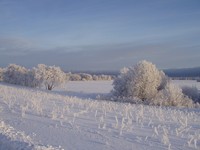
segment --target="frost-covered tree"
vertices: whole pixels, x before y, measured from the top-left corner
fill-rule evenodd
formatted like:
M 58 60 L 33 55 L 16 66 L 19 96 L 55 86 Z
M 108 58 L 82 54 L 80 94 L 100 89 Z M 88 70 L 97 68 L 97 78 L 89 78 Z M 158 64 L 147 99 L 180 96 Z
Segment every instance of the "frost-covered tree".
M 125 67 L 124 68 L 120 70 L 120 74 L 113 82 L 113 84 L 114 88 L 113 93 L 115 96 L 123 98 L 123 97 L 127 97 L 129 96 L 128 91 L 128 82 L 131 81 L 130 77 L 128 76 L 130 69 Z
M 80 73 L 79 75 L 81 76 L 81 80 L 86 81 L 93 80 L 92 75 L 85 73 Z
M 94 75 L 92 76 L 93 80 L 112 80 L 113 78 L 114 77 L 110 75 L 106 75 L 102 74 L 100 75 Z
M 132 98 L 136 97 L 141 99 L 142 100 L 149 100 L 153 99 L 156 95 L 160 87 L 162 82 L 162 78 L 161 74 L 162 74 L 156 67 L 155 65 L 150 62 L 146 61 L 142 61 L 138 63 L 133 67 L 131 68 L 126 68 L 122 70 L 120 76 L 114 80 L 114 84 L 113 82 L 114 88 L 114 93 L 116 96 L 127 97 L 132 97 Z
M 81 80 L 81 76 L 78 74 L 71 74 L 69 80 L 72 81 L 80 81 Z
M 95 81 L 99 80 L 98 76 L 97 75 L 93 75 L 92 77 L 94 81 L 95 79 Z
M 160 86 L 162 81 L 161 79 L 162 79 L 160 71 L 157 69 L 155 65 L 150 62 L 144 61 L 140 61 L 129 73 L 129 77 L 130 75 L 131 82 L 128 82 L 128 94 L 129 92 L 130 96 L 134 96 L 144 100 L 148 99 L 149 100 L 155 97 Z
M 36 87 L 38 85 L 33 81 L 35 81 L 33 73 L 31 70 L 27 69 L 24 67 L 14 64 L 10 64 L 9 66 L 4 69 L 3 74 L 3 81 L 7 83 L 19 85 L 32 87 Z
M 34 71 L 32 70 L 28 70 L 28 71 L 25 77 L 26 79 L 26 85 L 24 86 L 35 87 L 39 87 L 40 85 L 40 81 L 36 78 L 35 77 Z
M 3 76 L 4 83 L 5 82 L 13 84 L 22 85 L 26 85 L 26 76 L 28 72 L 28 70 L 24 67 L 14 64 L 10 64 L 7 68 L 6 66 Z
M 43 64 L 39 64 L 36 68 L 33 68 L 34 78 L 35 76 L 36 81 L 40 83 L 40 86 L 43 85 L 47 88 L 45 89 L 51 90 L 55 87 L 60 85 L 66 81 L 66 74 L 59 68 L 61 67 L 51 66 L 47 66 Z
M 191 99 L 183 94 L 182 89 L 176 86 L 171 83 L 167 76 L 165 76 L 164 72 L 158 70 L 155 65 L 150 62 L 145 61 L 141 61 L 133 67 L 129 68 L 125 68 L 121 70 L 121 74 L 115 79 L 113 83 L 114 87 L 113 94 L 119 98 L 126 98 L 123 100 L 127 100 L 130 101 L 134 102 L 138 101 L 138 98 L 144 102 L 148 104 L 160 105 L 169 106 L 183 106 L 192 107 L 193 103 Z
M 103 75 L 99 75 L 99 80 L 112 80 L 112 77 L 110 75 L 106 75 L 102 74 Z

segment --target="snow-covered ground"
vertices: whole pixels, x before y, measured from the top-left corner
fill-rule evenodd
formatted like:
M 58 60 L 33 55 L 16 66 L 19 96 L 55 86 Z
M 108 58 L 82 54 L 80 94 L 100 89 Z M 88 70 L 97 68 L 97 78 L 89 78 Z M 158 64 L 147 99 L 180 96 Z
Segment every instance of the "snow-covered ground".
M 185 150 L 200 149 L 200 109 L 179 109 L 171 107 L 166 108 L 150 106 L 134 105 L 98 100 L 100 96 L 108 94 L 112 88 L 112 81 L 98 81 L 82 82 L 78 82 L 70 82 L 66 84 L 66 87 L 58 88 L 51 92 L 43 90 L 27 88 L 18 86 L 8 85 L 0 83 L 0 150 L 15 149 L 46 149 L 52 150 L 57 149 L 80 150 L 99 150 L 106 149 L 111 150 L 150 149 L 154 150 L 167 149 L 176 149 Z M 197 87 L 200 85 L 197 82 Z
M 62 87 L 57 88 L 53 90 L 53 92 L 68 96 L 73 96 L 81 98 L 87 98 L 96 99 L 96 97 L 110 93 L 113 87 L 112 84 L 113 81 L 69 81 L 67 84 Z
M 196 88 L 200 90 L 200 82 L 198 82 L 195 80 L 172 80 L 173 83 L 180 86 L 181 87 L 187 86 L 192 87 L 198 87 Z

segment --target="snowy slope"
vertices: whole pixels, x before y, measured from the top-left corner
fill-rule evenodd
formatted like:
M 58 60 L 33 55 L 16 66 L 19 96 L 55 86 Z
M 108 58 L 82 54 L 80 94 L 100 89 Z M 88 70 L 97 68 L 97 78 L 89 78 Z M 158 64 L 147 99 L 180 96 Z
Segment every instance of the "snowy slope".
M 47 92 L 47 91 L 8 85 L 0 84 L 0 149 L 51 149 L 90 150 L 114 149 L 118 150 L 125 149 L 153 149 L 182 149 L 180 150 L 200 149 L 200 109 L 188 109 L 165 108 L 149 106 L 124 104 L 120 103 L 109 102 L 101 100 L 93 100 L 100 94 L 107 94 L 111 88 L 111 82 L 69 82 L 66 88 L 57 89 L 53 92 Z M 95 98 L 93 99 L 85 99 L 87 98 Z

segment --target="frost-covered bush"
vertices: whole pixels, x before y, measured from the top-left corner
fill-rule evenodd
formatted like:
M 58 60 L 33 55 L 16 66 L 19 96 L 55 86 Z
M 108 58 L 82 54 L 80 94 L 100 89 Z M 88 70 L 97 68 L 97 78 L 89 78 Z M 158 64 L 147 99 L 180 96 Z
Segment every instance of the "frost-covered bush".
M 34 78 L 32 72 L 24 67 L 14 64 L 10 64 L 7 68 L 6 66 L 4 73 L 3 71 L 3 81 L 7 83 L 19 85 L 26 86 L 33 86 L 32 81 L 33 83 Z
M 161 81 L 159 88 L 158 86 L 158 91 L 159 91 L 165 88 L 166 86 L 170 81 L 171 80 L 167 77 L 163 71 L 160 71 Z
M 187 96 L 193 100 L 195 102 L 200 102 L 200 95 L 198 90 L 197 87 L 191 87 L 185 86 L 183 87 L 182 88 L 182 92 Z
M 27 74 L 26 75 L 26 83 L 28 83 L 24 86 L 35 87 L 39 87 L 41 83 L 40 80 L 35 77 L 35 74 L 33 70 L 29 70 Z
M 128 82 L 131 81 L 131 80 L 128 75 L 128 74 L 130 70 L 131 69 L 124 67 L 126 68 L 124 68 L 120 70 L 120 74 L 113 82 L 114 90 L 112 91 L 114 95 L 115 96 L 123 98 L 128 97 L 129 97 L 128 88 Z
M 38 84 L 39 82 L 41 87 L 43 85 L 47 88 L 45 89 L 51 90 L 55 87 L 60 85 L 66 81 L 66 74 L 59 68 L 61 67 L 51 66 L 47 66 L 43 64 L 39 64 L 36 68 L 33 68 L 34 77 L 37 82 L 38 80 Z
M 193 103 L 191 99 L 186 96 L 182 93 L 182 89 L 172 84 L 168 78 L 164 73 L 164 72 L 158 70 L 155 65 L 150 62 L 145 61 L 141 61 L 133 67 L 130 68 L 126 68 L 122 69 L 120 75 L 115 79 L 113 83 L 114 87 L 113 92 L 114 96 L 118 99 L 126 100 L 129 99 L 129 101 L 134 102 L 138 101 L 138 98 L 146 104 L 160 105 L 169 106 L 183 106 L 192 107 Z
M 67 78 L 66 74 L 58 67 L 52 66 L 48 66 L 41 64 L 31 70 L 27 69 L 24 67 L 15 64 L 11 64 L 3 70 L 3 78 L 2 80 L 7 83 L 25 86 L 34 87 L 39 87 L 44 85 L 47 88 L 45 89 L 51 90 L 56 86 L 60 85 L 60 84 L 65 82 Z M 0 71 L 0 81 L 1 79 L 1 69 Z
M 25 76 L 27 72 L 27 69 L 21 66 L 14 64 L 10 64 L 9 66 L 5 68 L 5 73 L 4 71 L 3 78 L 4 82 L 14 84 L 20 85 L 24 85 L 25 83 Z
M 98 76 L 97 75 L 93 75 L 92 77 L 94 81 L 95 79 L 95 81 L 99 80 Z
M 84 81 L 86 81 L 93 80 L 92 75 L 85 73 L 80 73 L 79 75 L 81 76 L 81 80 Z
M 66 73 L 67 78 L 71 81 L 90 81 L 95 80 L 93 81 L 104 80 L 112 80 L 114 77 L 110 75 L 106 75 L 102 74 L 98 75 L 93 75 L 86 73 L 73 73 L 75 74 L 70 73 Z
M 193 102 L 190 98 L 183 94 L 182 89 L 179 87 L 169 82 L 168 82 L 164 89 L 158 92 L 158 93 L 155 99 L 154 104 L 156 104 L 164 106 L 176 106 L 180 107 L 184 106 L 189 107 L 193 107 Z
M 156 66 L 149 62 L 145 61 L 141 61 L 133 67 L 131 68 L 124 68 L 121 72 L 120 76 L 114 80 L 114 84 L 113 82 L 114 88 L 114 95 L 122 97 L 130 97 L 134 98 L 135 97 L 139 98 L 144 101 L 145 100 L 149 100 L 153 99 L 156 95 L 160 87 L 162 82 L 162 78 L 161 73 L 156 67 Z
M 107 80 L 105 81 L 109 80 L 107 81 L 114 79 L 114 77 L 110 75 L 106 75 L 102 74 L 100 75 L 94 75 L 92 76 L 93 80 L 96 80 L 94 81 L 99 80 Z
M 98 80 L 112 80 L 112 76 L 108 75 L 105 75 L 103 74 L 98 76 Z
M 70 74 L 69 80 L 72 81 L 80 81 L 81 80 L 81 76 L 78 74 Z

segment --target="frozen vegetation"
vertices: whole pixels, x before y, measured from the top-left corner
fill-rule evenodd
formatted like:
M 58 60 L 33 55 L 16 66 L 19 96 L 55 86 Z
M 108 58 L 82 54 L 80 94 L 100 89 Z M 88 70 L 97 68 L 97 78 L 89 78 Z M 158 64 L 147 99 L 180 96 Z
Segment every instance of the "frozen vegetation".
M 0 83 L 0 150 L 11 149 L 45 149 L 49 150 L 58 149 L 68 149 L 73 150 L 82 149 L 89 150 L 114 149 L 118 150 L 125 149 L 150 149 L 154 150 L 167 149 L 196 150 L 200 149 L 200 111 L 197 107 L 192 109 L 186 108 L 166 107 L 141 105 L 106 101 L 100 98 L 108 94 L 112 88 L 112 81 L 87 81 L 89 82 L 81 81 L 77 82 L 70 82 L 61 88 L 57 88 L 52 92 L 42 90 L 11 85 Z
M 146 61 L 141 61 L 132 67 L 122 69 L 120 75 L 115 79 L 113 83 L 114 87 L 113 94 L 115 96 L 114 99 L 122 101 L 125 101 L 133 103 L 139 103 L 151 105 L 166 106 L 189 107 L 195 107 L 195 105 L 193 101 L 191 96 L 186 95 L 183 93 L 181 88 L 172 83 L 164 73 L 164 72 L 157 69 L 155 65 L 150 62 Z M 188 94 L 195 90 L 189 88 L 184 91 Z
M 61 67 L 51 66 L 47 66 L 43 64 L 38 64 L 38 66 L 31 69 L 26 69 L 25 67 L 14 64 L 10 64 L 9 66 L 3 69 L 0 68 L 0 81 L 7 83 L 19 85 L 30 87 L 44 87 L 48 90 L 51 90 L 57 86 L 61 85 L 61 84 L 65 83 L 66 79 L 66 74 L 59 68 Z
M 66 149 L 75 150 L 79 149 L 92 150 L 99 150 L 106 149 L 110 150 L 149 149 L 155 150 L 166 149 L 178 149 L 185 150 L 200 149 L 200 120 L 199 99 L 200 101 L 199 87 L 188 83 L 187 86 L 170 80 L 162 71 L 158 70 L 154 64 L 146 61 L 141 61 L 132 67 L 122 69 L 120 75 L 112 81 L 90 81 L 93 80 L 111 80 L 111 76 L 93 76 L 85 73 L 79 74 L 66 74 L 58 67 L 41 64 L 30 70 L 18 65 L 12 64 L 5 68 L 0 70 L 0 88 L 0 150 L 28 149 L 45 150 L 57 150 Z M 68 80 L 83 80 L 81 81 L 68 81 Z M 67 80 L 69 83 L 64 84 Z
M 52 66 L 48 66 L 43 64 L 39 64 L 35 67 L 31 69 L 26 69 L 25 67 L 14 64 L 10 64 L 8 67 L 1 69 L 0 67 L 0 81 L 2 82 L 25 86 L 30 87 L 38 88 L 44 87 L 48 90 L 51 90 L 62 85 L 69 80 L 76 81 L 80 80 L 84 81 L 99 80 L 110 80 L 114 79 L 113 85 L 113 89 L 109 98 L 107 95 L 107 100 L 112 100 L 124 102 L 136 103 L 161 106 L 166 106 L 189 107 L 196 107 L 196 103 L 200 103 L 200 95 L 196 87 L 179 87 L 170 82 L 170 80 L 163 71 L 157 69 L 155 65 L 150 62 L 144 60 L 139 62 L 135 65 L 131 67 L 122 69 L 119 76 L 114 78 L 108 75 L 92 75 L 85 73 L 76 74 L 68 73 L 63 72 L 60 67 Z

